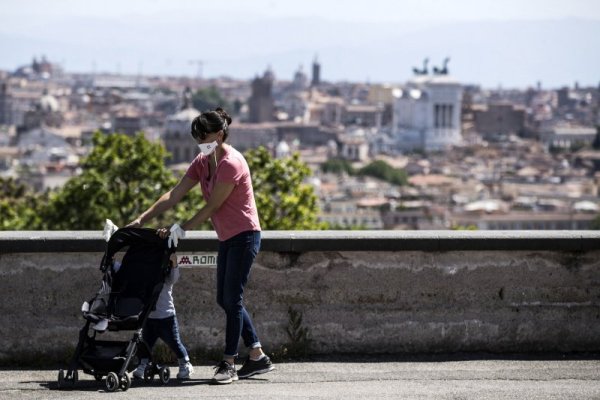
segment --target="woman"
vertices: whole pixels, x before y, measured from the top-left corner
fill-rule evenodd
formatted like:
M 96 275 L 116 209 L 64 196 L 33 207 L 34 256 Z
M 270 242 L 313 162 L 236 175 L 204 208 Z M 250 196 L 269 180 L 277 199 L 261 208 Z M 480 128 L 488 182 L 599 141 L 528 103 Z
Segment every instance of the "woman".
M 199 183 L 206 203 L 192 218 L 180 226 L 176 224 L 169 228 L 158 229 L 158 233 L 163 239 L 170 235 L 170 242 L 185 236 L 185 231 L 192 229 L 210 218 L 219 239 L 219 249 L 217 261 L 217 302 L 226 312 L 226 343 L 223 359 L 217 366 L 213 382 L 224 384 L 254 375 L 268 372 L 274 369 L 269 357 L 265 355 L 250 317 L 243 304 L 243 291 L 248 279 L 252 264 L 259 250 L 261 237 L 259 220 L 254 197 L 249 167 L 243 155 L 226 142 L 232 118 L 221 107 L 213 111 L 204 112 L 193 120 L 190 133 L 198 143 L 201 152 L 192 162 L 185 175 L 177 185 L 158 199 L 152 206 L 129 225 L 140 226 L 177 204 L 189 190 Z M 236 371 L 234 359 L 237 355 L 239 336 L 250 350 L 248 358 L 240 370 Z

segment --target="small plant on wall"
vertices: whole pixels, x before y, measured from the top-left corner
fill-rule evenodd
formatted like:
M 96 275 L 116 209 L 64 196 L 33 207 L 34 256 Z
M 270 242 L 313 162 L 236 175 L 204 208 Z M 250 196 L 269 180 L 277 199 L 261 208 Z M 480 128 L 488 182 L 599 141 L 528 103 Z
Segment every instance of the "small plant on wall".
M 289 341 L 288 343 L 282 346 L 280 352 L 275 355 L 279 358 L 306 358 L 310 353 L 311 340 L 309 331 L 307 327 L 303 326 L 303 316 L 302 312 L 295 309 L 290 306 L 288 309 L 288 326 L 286 327 L 286 331 Z

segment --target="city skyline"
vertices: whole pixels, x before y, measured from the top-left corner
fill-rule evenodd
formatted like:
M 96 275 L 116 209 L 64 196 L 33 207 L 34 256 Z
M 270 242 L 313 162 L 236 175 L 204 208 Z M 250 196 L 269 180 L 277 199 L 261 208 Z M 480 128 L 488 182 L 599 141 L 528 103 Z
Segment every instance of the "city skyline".
M 358 1 L 350 2 L 340 9 L 333 1 L 305 2 L 301 5 L 268 0 L 251 2 L 229 1 L 216 4 L 198 4 L 190 2 L 132 1 L 121 4 L 111 1 L 89 5 L 71 1 L 44 2 L 33 0 L 23 2 L 9 1 L 0 19 L 0 69 L 12 70 L 44 55 L 51 61 L 59 63 L 69 72 L 103 72 L 132 74 L 197 76 L 199 72 L 206 78 L 222 76 L 249 79 L 271 66 L 278 79 L 290 80 L 301 64 L 308 74 L 313 57 L 317 56 L 323 67 L 323 79 L 330 81 L 367 81 L 377 83 L 402 83 L 410 79 L 412 67 L 421 66 L 424 57 L 430 58 L 430 67 L 440 64 L 445 57 L 450 57 L 450 73 L 463 84 L 478 84 L 489 88 L 534 86 L 540 81 L 544 87 L 572 86 L 576 81 L 583 86 L 597 86 L 600 79 L 600 56 L 597 51 L 600 34 L 600 5 L 592 1 L 548 2 L 533 1 L 522 4 L 512 1 L 502 3 L 465 1 L 446 2 L 434 1 L 397 3 L 384 0 L 370 2 Z

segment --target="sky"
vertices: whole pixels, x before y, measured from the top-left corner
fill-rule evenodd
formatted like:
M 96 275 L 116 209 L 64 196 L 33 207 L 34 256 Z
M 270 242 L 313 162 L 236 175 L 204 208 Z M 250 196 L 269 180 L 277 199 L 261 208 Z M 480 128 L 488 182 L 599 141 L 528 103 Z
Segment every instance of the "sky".
M 226 18 L 232 17 L 236 20 L 266 17 L 319 17 L 333 20 L 378 22 L 385 21 L 439 21 L 539 19 L 552 19 L 570 17 L 600 19 L 600 3 L 596 0 L 450 0 L 411 0 L 407 1 L 393 0 L 346 0 L 342 2 L 335 0 L 306 0 L 299 2 L 284 0 L 223 0 L 210 2 L 189 0 L 105 0 L 92 2 L 77 0 L 1 0 L 3 11 L 0 19 L 2 23 L 15 26 L 20 18 L 32 18 L 32 23 L 37 23 L 49 18 L 59 18 L 66 15 L 75 16 L 118 17 L 134 16 L 152 19 L 163 18 L 165 14 L 198 17 L 219 14 Z
M 223 0 L 210 2 L 189 0 L 106 0 L 93 2 L 77 0 L 0 0 L 0 69 L 12 70 L 43 54 L 72 72 L 108 72 L 216 76 L 226 75 L 247 79 L 271 67 L 279 79 L 290 79 L 300 66 L 308 73 L 313 59 L 317 56 L 322 65 L 324 79 L 382 82 L 403 82 L 410 78 L 412 67 L 421 65 L 424 58 L 429 57 L 432 65 L 440 65 L 444 57 L 450 57 L 450 71 L 461 81 L 489 86 L 526 86 L 541 81 L 550 86 L 569 84 L 597 85 L 600 80 L 600 2 L 596 0 L 405 0 L 304 0 L 300 2 L 283 0 Z M 198 68 L 197 60 L 203 61 L 202 69 Z

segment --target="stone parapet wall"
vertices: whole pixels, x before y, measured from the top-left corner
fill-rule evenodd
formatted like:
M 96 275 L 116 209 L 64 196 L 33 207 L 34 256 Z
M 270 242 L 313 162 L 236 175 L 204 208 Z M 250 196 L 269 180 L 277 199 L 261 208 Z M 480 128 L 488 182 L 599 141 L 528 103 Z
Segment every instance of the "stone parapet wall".
M 253 268 L 244 299 L 258 329 L 261 341 L 269 352 L 297 344 L 310 353 L 422 353 L 445 352 L 600 352 L 600 234 L 593 232 L 384 232 L 264 232 L 262 250 Z M 100 232 L 0 232 L 0 364 L 16 358 L 46 357 L 60 360 L 77 344 L 78 330 L 85 324 L 79 311 L 83 301 L 93 296 L 100 284 L 101 274 L 98 269 L 104 245 Z M 224 346 L 224 315 L 215 302 L 215 266 L 182 267 L 182 277 L 175 287 L 174 294 L 183 341 L 193 352 L 219 352 Z M 189 255 L 216 254 L 216 238 L 211 232 L 191 232 L 180 246 L 179 254 Z M 305 330 L 310 341 L 290 337 L 287 331 L 294 316 L 303 318 L 298 331 Z M 130 331 L 115 335 L 130 337 Z

